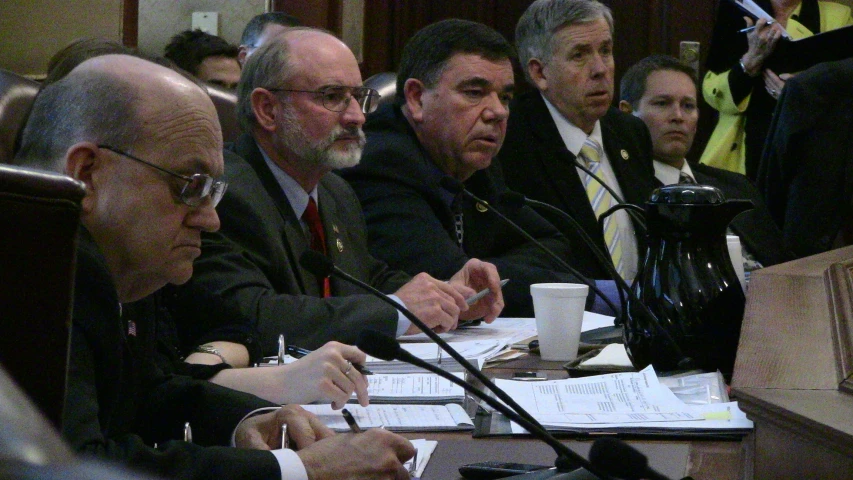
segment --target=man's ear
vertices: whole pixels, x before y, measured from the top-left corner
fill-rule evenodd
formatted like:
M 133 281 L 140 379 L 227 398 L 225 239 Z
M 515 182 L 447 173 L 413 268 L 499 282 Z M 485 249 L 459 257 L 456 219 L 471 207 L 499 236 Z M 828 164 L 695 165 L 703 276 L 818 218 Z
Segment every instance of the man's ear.
M 244 45 L 240 45 L 238 49 L 238 54 L 237 58 L 238 62 L 241 66 L 241 68 L 245 65 L 247 54 L 248 56 L 248 49 L 250 48 Z
M 101 150 L 96 144 L 89 142 L 80 142 L 69 148 L 65 156 L 65 174 L 84 183 L 85 187 L 85 195 L 82 201 L 82 210 L 83 214 L 91 212 L 94 208 L 96 196 L 99 190 L 100 183 L 103 173 L 103 156 Z
M 548 85 L 548 81 L 544 71 L 545 65 L 538 58 L 531 58 L 527 64 L 527 71 L 530 78 L 538 90 L 547 90 Z
M 419 79 L 410 78 L 405 81 L 404 90 L 405 105 L 413 121 L 418 122 L 422 121 L 423 117 L 423 96 L 426 91 L 426 87 Z
M 631 104 L 625 100 L 620 100 L 619 103 L 618 108 L 623 112 L 628 114 L 632 114 L 633 113 L 633 109 Z
M 274 93 L 262 88 L 255 88 L 250 95 L 250 99 L 253 112 L 258 126 L 267 131 L 272 132 L 277 128 L 276 118 L 278 113 L 276 112 L 275 108 L 279 103 Z

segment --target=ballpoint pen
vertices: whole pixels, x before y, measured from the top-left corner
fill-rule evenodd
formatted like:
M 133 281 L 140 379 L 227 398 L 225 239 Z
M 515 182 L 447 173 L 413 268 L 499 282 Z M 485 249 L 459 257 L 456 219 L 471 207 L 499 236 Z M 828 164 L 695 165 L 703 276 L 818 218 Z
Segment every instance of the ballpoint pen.
M 738 33 L 747 33 L 756 29 L 758 27 L 755 25 L 748 27 L 738 30 Z M 774 22 L 775 21 L 771 20 L 766 23 L 766 25 L 770 25 L 774 23 Z
M 293 357 L 299 359 L 313 352 L 311 350 L 306 349 L 293 345 L 286 345 L 284 348 L 284 352 L 289 355 Z M 363 366 L 359 364 L 351 363 L 352 366 L 355 370 L 364 375 L 373 375 L 374 373 Z
M 283 334 L 280 334 L 278 338 L 277 365 L 284 365 L 284 358 L 286 351 L 286 344 L 285 339 Z
M 478 292 L 470 297 L 466 299 L 466 304 L 470 306 L 491 292 L 490 288 L 486 288 Z M 509 279 L 503 279 L 500 283 L 501 287 L 505 286 Z
M 344 407 L 341 412 L 352 433 L 362 433 L 363 431 L 359 426 L 350 412 Z
M 281 448 L 284 449 L 289 449 L 289 438 L 287 433 L 288 427 L 287 429 L 287 424 L 282 424 L 281 429 L 282 439 L 281 444 Z

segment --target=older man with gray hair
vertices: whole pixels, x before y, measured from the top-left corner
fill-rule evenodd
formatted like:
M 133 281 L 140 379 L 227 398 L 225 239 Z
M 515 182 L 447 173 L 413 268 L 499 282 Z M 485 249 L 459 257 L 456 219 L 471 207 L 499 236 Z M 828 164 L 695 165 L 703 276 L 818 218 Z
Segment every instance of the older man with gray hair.
M 638 270 L 642 246 L 642 228 L 624 210 L 604 217 L 609 209 L 624 201 L 634 204 L 643 204 L 654 187 L 651 140 L 643 122 L 612 107 L 614 87 L 613 21 L 610 9 L 596 0 L 536 0 L 523 14 L 516 27 L 516 39 L 520 62 L 527 78 L 538 90 L 517 97 L 511 105 L 506 140 L 498 156 L 503 166 L 508 186 L 534 199 L 551 204 L 571 215 L 593 239 L 595 244 L 609 253 L 618 272 L 627 280 L 634 278 Z M 593 278 L 609 278 L 608 273 L 577 235 L 562 219 L 543 213 L 571 239 L 574 249 L 571 263 Z M 610 187 L 605 189 L 598 179 Z

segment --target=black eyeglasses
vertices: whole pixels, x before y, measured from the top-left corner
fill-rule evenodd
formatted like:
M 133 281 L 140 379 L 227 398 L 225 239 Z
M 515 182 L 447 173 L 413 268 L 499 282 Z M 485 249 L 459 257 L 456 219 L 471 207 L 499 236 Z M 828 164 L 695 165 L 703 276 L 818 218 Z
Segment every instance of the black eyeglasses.
M 364 87 L 334 86 L 330 86 L 317 90 L 301 90 L 278 88 L 267 88 L 272 92 L 286 92 L 309 93 L 321 95 L 324 108 L 334 112 L 341 112 L 347 109 L 352 99 L 355 99 L 364 114 L 366 114 L 374 112 L 378 107 L 381 96 L 375 89 Z
M 179 195 L 180 202 L 192 207 L 198 207 L 209 197 L 214 207 L 220 202 L 227 188 L 227 182 L 213 180 L 213 177 L 207 174 L 194 174 L 190 176 L 183 175 L 159 166 L 129 154 L 119 149 L 106 145 L 96 145 L 100 148 L 105 149 L 146 165 L 164 173 L 183 180 L 186 182 Z

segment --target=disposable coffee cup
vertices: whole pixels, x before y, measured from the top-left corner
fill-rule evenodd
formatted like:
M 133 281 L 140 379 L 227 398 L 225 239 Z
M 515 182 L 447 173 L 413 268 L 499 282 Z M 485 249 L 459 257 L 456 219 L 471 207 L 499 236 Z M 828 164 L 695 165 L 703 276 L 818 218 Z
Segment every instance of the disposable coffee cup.
M 742 246 L 739 237 L 736 235 L 726 235 L 728 252 L 733 266 L 741 286 L 744 291 L 746 290 L 745 272 L 743 264 L 742 251 Z
M 532 284 L 530 288 L 534 306 L 534 311 L 538 335 L 540 353 L 543 360 L 558 361 L 569 361 L 575 359 L 577 355 L 584 310 L 589 288 L 586 284 L 557 283 L 548 283 L 544 284 Z

